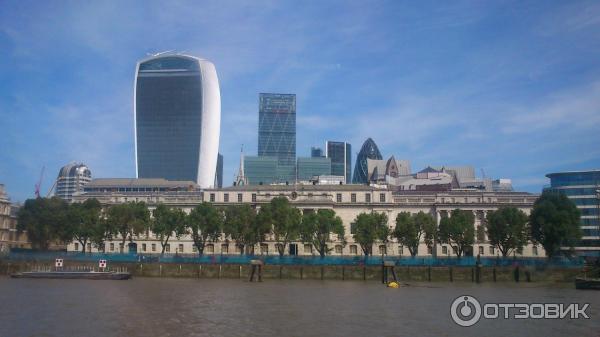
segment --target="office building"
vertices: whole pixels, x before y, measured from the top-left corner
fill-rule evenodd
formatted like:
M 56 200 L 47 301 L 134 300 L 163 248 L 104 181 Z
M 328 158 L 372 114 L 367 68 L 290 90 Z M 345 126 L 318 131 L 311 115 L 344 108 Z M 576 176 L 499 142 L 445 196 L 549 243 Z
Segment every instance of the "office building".
M 331 159 L 332 170 L 332 175 L 343 176 L 346 184 L 352 183 L 351 176 L 352 178 L 351 169 L 352 158 L 351 145 L 345 142 L 331 141 L 327 141 L 325 146 L 326 152 L 325 156 Z
M 314 177 L 321 176 L 327 176 L 331 175 L 331 159 L 323 157 L 312 157 L 308 158 L 297 158 L 297 181 L 308 181 Z
M 324 157 L 322 148 L 317 147 L 311 147 L 311 157 Z
M 295 183 L 296 174 L 296 94 L 289 94 L 260 93 L 259 99 L 258 157 L 272 157 L 277 159 L 277 163 L 276 174 L 271 180 L 284 183 Z M 253 182 L 249 180 L 250 185 Z
M 0 183 L 0 253 L 8 253 L 13 248 L 31 248 L 31 244 L 28 240 L 27 233 L 22 231 L 17 230 L 17 214 L 19 207 L 12 204 L 5 190 L 5 186 Z
M 55 196 L 67 201 L 71 201 L 73 194 L 83 191 L 84 186 L 92 180 L 92 175 L 90 169 L 82 163 L 71 163 L 62 167 L 58 175 L 56 183 L 56 189 Z
M 278 174 L 277 167 L 278 169 L 278 160 L 276 157 L 260 156 L 244 156 L 243 167 L 244 181 L 250 185 L 260 185 L 280 182 L 277 178 Z
M 576 245 L 575 250 L 579 255 L 600 257 L 600 170 L 590 170 L 588 171 L 577 171 L 550 173 L 546 175 L 550 180 L 550 185 L 549 189 L 563 193 L 571 200 L 575 203 L 580 212 L 581 216 L 580 222 L 582 231 L 582 238 L 577 246 Z
M 216 172 L 215 177 L 215 182 L 214 186 L 218 188 L 222 188 L 223 186 L 223 156 L 220 152 L 218 155 Z
M 219 83 L 214 65 L 209 61 L 192 56 L 177 54 L 162 54 L 139 61 L 136 68 L 134 103 L 136 176 L 140 178 L 163 178 L 171 180 L 192 180 L 205 188 L 214 186 L 218 157 L 221 110 Z
M 372 138 L 368 138 L 363 144 L 360 151 L 357 156 L 354 173 L 352 178 L 352 182 L 356 184 L 367 184 L 369 179 L 368 174 L 368 164 L 367 159 L 371 159 L 382 160 L 383 158 L 377 146 Z

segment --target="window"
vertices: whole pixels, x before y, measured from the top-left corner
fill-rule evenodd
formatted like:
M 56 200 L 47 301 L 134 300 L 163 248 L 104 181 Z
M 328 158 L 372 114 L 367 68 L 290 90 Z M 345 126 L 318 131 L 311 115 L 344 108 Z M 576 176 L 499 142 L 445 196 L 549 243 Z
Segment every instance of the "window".
M 380 199 L 379 197 L 380 201 L 379 199 L 380 202 L 385 202 L 385 193 L 380 193 Z
M 444 255 L 448 255 L 448 251 L 447 246 L 442 246 L 442 254 Z
M 237 200 L 238 202 L 242 202 L 242 193 L 238 193 L 237 196 Z
M 351 234 L 355 234 L 356 232 L 356 222 L 355 224 L 354 222 L 350 224 L 350 230 Z
M 432 248 L 433 247 L 429 246 L 427 248 L 427 254 L 432 255 Z
M 210 202 L 214 202 L 215 200 L 215 193 L 210 193 Z
M 170 252 L 170 244 L 167 244 L 165 247 L 165 252 Z
M 145 243 L 143 243 L 142 246 L 142 251 L 145 252 L 146 252 L 147 247 Z
M 468 198 L 465 197 L 464 199 L 464 203 L 467 203 L 468 202 Z
M 310 244 L 305 244 L 304 247 L 304 253 L 307 254 L 312 254 L 312 245 Z
M 252 202 L 256 202 L 256 197 L 257 199 L 256 194 L 257 193 L 253 193 L 252 196 Z
M 156 252 L 156 244 L 153 243 L 151 246 L 152 252 Z
M 193 244 L 192 251 L 193 253 L 197 253 L 197 247 L 194 245 Z
M 110 251 L 114 251 L 115 245 L 114 247 L 114 243 L 110 243 Z
M 180 253 L 183 253 L 184 251 L 184 246 L 183 244 L 179 244 L 178 248 Z
M 441 199 L 441 203 L 445 203 L 445 198 L 442 197 Z
M 533 246 L 532 249 L 533 255 L 537 256 L 538 254 L 538 250 L 537 246 Z
M 489 246 L 489 254 L 491 255 L 495 255 L 495 247 L 493 246 Z
M 356 193 L 352 193 L 351 196 L 351 202 L 354 203 L 356 202 Z
M 268 246 L 267 244 L 261 244 L 260 246 L 260 250 L 261 254 L 265 254 L 268 255 L 269 251 Z
M 221 247 L 221 254 L 228 254 L 228 249 L 229 245 L 227 244 L 222 244 Z
M 370 203 L 371 201 L 371 195 L 367 193 L 366 195 L 365 193 L 365 201 L 366 203 Z
M 379 255 L 386 255 L 387 253 L 387 249 L 386 245 L 380 245 L 379 248 Z
M 355 245 L 351 245 L 350 248 L 350 254 L 353 255 L 357 255 L 357 246 Z
M 403 246 L 399 246 L 398 249 L 399 255 L 403 255 L 404 253 Z
M 209 244 L 205 246 L 206 253 L 211 254 L 215 253 L 214 252 L 214 246 L 213 244 Z
M 343 250 L 343 249 L 342 245 L 336 245 L 335 248 L 335 253 L 341 255 Z
M 78 243 L 74 243 L 74 250 L 77 251 L 79 250 L 79 244 Z
M 479 255 L 484 255 L 484 248 L 483 246 L 480 246 L 478 247 Z
M 308 193 L 308 198 L 313 198 L 313 193 Z
M 229 195 L 230 194 L 226 193 L 223 195 L 224 201 L 225 202 L 229 202 Z

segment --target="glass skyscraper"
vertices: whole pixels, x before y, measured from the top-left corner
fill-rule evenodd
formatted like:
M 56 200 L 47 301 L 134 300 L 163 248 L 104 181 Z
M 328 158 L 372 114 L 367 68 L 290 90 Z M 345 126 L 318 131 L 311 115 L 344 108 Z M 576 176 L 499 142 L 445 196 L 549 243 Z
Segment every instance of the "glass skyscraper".
M 366 184 L 368 181 L 368 166 L 367 159 L 373 159 L 382 160 L 382 156 L 377 146 L 374 141 L 369 137 L 363 144 L 359 153 L 358 153 L 353 176 L 353 183 L 358 184 Z
M 575 203 L 581 214 L 580 222 L 582 231 L 582 238 L 575 249 L 579 254 L 589 256 L 600 256 L 600 170 L 592 170 L 588 171 L 581 171 L 553 173 L 545 175 L 550 178 L 551 184 L 550 189 L 564 194 Z
M 296 176 L 296 94 L 288 94 L 260 93 L 259 96 L 259 122 L 258 145 L 258 156 L 264 156 L 277 158 L 277 162 L 276 177 L 274 177 L 274 182 L 285 182 L 294 183 Z
M 182 180 L 195 181 L 202 187 L 210 187 L 214 185 L 217 166 L 220 128 L 220 96 L 218 79 L 214 65 L 209 61 L 190 56 L 177 54 L 161 54 L 138 62 L 136 70 L 134 107 L 135 125 L 136 177 L 141 178 L 164 178 L 170 180 Z
M 245 176 L 247 183 L 252 185 L 269 184 L 276 182 L 275 178 L 277 174 L 278 159 L 276 157 L 260 156 L 244 156 L 244 161 L 243 163 Z
M 311 157 L 307 158 L 297 158 L 297 181 L 307 181 L 316 176 L 331 175 L 331 161 L 329 158 L 321 157 Z
M 345 142 L 331 141 L 326 141 L 326 157 L 331 159 L 331 174 L 338 176 L 344 176 L 344 179 L 347 184 L 351 183 L 351 160 L 352 156 L 351 149 L 351 145 Z

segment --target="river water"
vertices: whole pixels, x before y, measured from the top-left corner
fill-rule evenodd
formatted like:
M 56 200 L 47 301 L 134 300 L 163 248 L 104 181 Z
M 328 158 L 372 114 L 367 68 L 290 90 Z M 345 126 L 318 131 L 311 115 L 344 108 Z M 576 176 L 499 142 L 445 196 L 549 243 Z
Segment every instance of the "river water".
M 576 291 L 571 284 L 559 286 L 554 285 L 501 283 L 495 284 L 447 283 L 414 283 L 398 289 L 387 288 L 376 282 L 344 281 L 270 280 L 260 283 L 250 283 L 242 280 L 139 278 L 126 281 L 54 280 L 13 279 L 2 277 L 0 281 L 0 336 L 272 336 L 553 336 L 600 336 L 600 291 Z M 589 319 L 535 320 L 482 319 L 472 327 L 461 327 L 454 323 L 450 315 L 450 305 L 459 295 L 471 295 L 483 303 L 590 303 Z

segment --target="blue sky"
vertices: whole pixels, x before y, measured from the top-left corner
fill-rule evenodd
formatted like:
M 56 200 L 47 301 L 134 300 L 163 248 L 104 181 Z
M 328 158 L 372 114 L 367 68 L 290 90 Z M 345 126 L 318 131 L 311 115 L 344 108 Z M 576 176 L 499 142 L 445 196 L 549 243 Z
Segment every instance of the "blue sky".
M 47 169 L 42 191 L 48 191 L 61 166 L 72 161 L 86 162 L 96 177 L 134 177 L 133 87 L 135 63 L 149 53 L 170 50 L 182 51 L 211 60 L 218 70 L 222 98 L 221 151 L 225 157 L 225 184 L 230 184 L 239 164 L 239 148 L 244 144 L 246 154 L 257 154 L 258 92 L 297 93 L 297 155 L 309 155 L 311 146 L 322 146 L 326 140 L 347 140 L 356 154 L 365 138 L 372 137 L 384 155 L 410 160 L 414 171 L 429 165 L 472 165 L 485 170 L 486 176 L 512 178 L 516 189 L 538 193 L 546 182 L 546 172 L 600 168 L 600 3 L 571 1 L 440 1 L 436 2 L 418 1 L 189 1 L 0 1 L 0 183 L 4 183 L 11 198 L 18 202 L 32 196 L 42 165 Z

